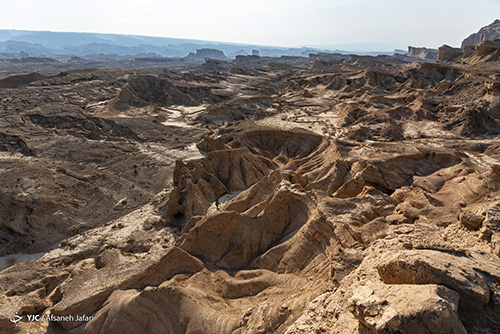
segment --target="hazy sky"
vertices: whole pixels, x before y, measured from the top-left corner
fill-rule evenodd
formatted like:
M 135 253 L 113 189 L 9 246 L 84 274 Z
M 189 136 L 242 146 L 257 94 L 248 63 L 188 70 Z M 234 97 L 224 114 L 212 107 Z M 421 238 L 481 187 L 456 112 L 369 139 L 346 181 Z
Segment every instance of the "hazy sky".
M 0 0 L 0 29 L 39 30 L 115 33 L 184 38 L 283 46 L 324 45 L 343 43 L 391 43 L 395 44 L 436 47 L 443 44 L 459 46 L 462 39 L 500 16 L 500 0 L 296 0 L 252 0 L 248 1 L 214 0 L 179 0 L 169 1 L 141 0 L 137 1 L 127 0 Z

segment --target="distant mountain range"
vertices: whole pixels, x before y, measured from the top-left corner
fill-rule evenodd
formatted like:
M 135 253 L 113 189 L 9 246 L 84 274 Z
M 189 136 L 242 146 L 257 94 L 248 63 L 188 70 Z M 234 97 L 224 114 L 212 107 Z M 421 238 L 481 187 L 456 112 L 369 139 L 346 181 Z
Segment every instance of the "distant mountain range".
M 184 57 L 198 49 L 209 48 L 220 50 L 229 58 L 233 58 L 238 55 L 251 55 L 254 49 L 258 49 L 261 56 L 279 57 L 283 55 L 294 56 L 306 56 L 310 53 L 329 51 L 344 53 L 349 53 L 349 51 L 332 50 L 309 47 L 291 48 L 218 42 L 187 39 L 111 34 L 63 32 L 12 30 L 0 30 L 0 58 L 17 58 L 31 56 L 40 56 L 65 59 L 73 56 L 93 58 L 105 56 L 124 57 Z M 387 52 L 354 52 L 360 54 L 391 54 Z
M 120 57 L 135 56 L 148 57 L 184 57 L 198 49 L 211 48 L 223 51 L 227 57 L 233 58 L 237 55 L 245 55 L 252 54 L 252 49 L 258 49 L 261 56 L 279 56 L 283 55 L 306 56 L 310 53 L 319 51 L 320 49 L 301 47 L 303 48 L 291 48 L 275 47 L 206 41 L 187 39 L 169 38 L 111 34 L 37 31 L 8 30 L 0 30 L 0 53 L 15 55 L 22 52 L 35 56 L 66 57 L 70 56 L 89 57 L 103 55 L 114 55 Z

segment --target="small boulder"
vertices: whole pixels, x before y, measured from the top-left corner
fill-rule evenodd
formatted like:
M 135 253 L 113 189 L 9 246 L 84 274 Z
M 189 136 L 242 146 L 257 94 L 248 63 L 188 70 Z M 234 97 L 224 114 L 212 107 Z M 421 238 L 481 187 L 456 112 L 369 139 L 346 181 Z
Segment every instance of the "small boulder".
M 471 212 L 462 212 L 459 218 L 461 223 L 465 226 L 471 229 L 476 230 L 480 227 L 485 217 Z
M 387 223 L 391 225 L 408 224 L 412 222 L 411 219 L 402 214 L 393 214 L 386 217 L 386 219 Z

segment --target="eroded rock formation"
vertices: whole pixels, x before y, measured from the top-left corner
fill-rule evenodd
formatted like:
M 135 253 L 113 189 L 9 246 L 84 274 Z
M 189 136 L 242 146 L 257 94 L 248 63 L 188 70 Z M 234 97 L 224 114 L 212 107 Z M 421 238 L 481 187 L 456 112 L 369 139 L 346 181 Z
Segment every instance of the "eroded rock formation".
M 423 47 L 415 47 L 409 46 L 408 49 L 407 55 L 412 57 L 416 57 L 429 60 L 436 60 L 438 56 L 438 50 L 436 49 L 427 48 Z
M 462 41 L 461 47 L 463 48 L 467 46 L 475 47 L 479 43 L 483 41 L 496 39 L 500 38 L 500 20 L 498 19 L 489 25 L 482 28 L 476 33 L 471 34 L 471 35 Z
M 202 60 L 208 58 L 222 60 L 228 59 L 227 58 L 223 52 L 219 50 L 215 49 L 205 48 L 201 48 L 203 49 L 197 49 L 195 53 L 191 52 L 184 58 L 189 59 L 187 60 L 192 59 Z
M 456 48 L 446 45 L 442 45 L 444 46 L 439 47 L 438 50 L 437 60 L 442 61 L 454 61 L 462 57 L 463 53 L 462 54 L 462 49 L 458 48 Z
M 456 63 L 455 53 L 444 62 L 416 62 L 398 57 L 339 56 L 284 59 L 240 57 L 230 65 L 217 61 L 185 73 L 138 70 L 80 70 L 56 76 L 28 76 L 3 79 L 10 85 L 0 89 L 1 122 L 0 149 L 2 186 L 0 236 L 0 331 L 11 333 L 302 333 L 480 333 L 496 331 L 500 322 L 500 128 L 498 62 L 483 42 L 483 54 Z M 25 316 L 34 314 L 58 317 L 55 321 L 29 322 Z M 16 326 L 9 319 L 14 311 L 24 317 Z M 88 315 L 89 319 L 60 320 L 69 315 Z

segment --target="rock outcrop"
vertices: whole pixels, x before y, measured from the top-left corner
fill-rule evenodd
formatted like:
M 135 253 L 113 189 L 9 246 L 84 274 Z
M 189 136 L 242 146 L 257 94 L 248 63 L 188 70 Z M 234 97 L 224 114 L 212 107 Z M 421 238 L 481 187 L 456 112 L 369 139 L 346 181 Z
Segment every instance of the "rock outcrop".
M 427 48 L 423 47 L 416 47 L 408 46 L 408 50 L 407 55 L 413 57 L 415 57 L 428 60 L 436 60 L 438 57 L 438 50 L 436 49 Z
M 225 56 L 224 52 L 216 49 L 204 48 L 200 49 L 197 49 L 195 53 L 191 52 L 184 58 L 187 60 L 203 60 L 207 58 L 221 60 L 225 60 L 229 59 Z
M 453 61 L 457 60 L 462 57 L 463 53 L 462 54 L 462 49 L 458 48 L 456 48 L 446 45 L 444 45 L 438 48 L 438 50 L 437 61 Z
M 471 34 L 471 35 L 462 41 L 461 47 L 463 48 L 467 46 L 475 47 L 479 43 L 483 41 L 496 39 L 500 38 L 500 20 L 498 19 L 489 25 L 482 28 L 476 33 Z
M 489 60 L 495 60 L 499 59 L 500 55 L 500 39 L 495 39 L 497 40 L 490 40 L 482 41 L 477 44 L 476 43 L 475 52 L 475 56 L 478 57 L 482 57 L 489 56 Z

